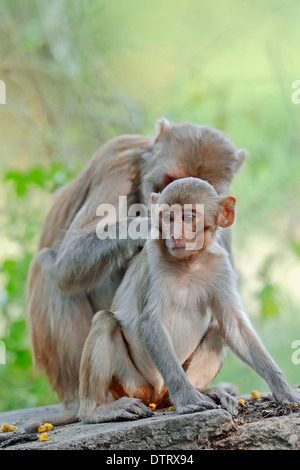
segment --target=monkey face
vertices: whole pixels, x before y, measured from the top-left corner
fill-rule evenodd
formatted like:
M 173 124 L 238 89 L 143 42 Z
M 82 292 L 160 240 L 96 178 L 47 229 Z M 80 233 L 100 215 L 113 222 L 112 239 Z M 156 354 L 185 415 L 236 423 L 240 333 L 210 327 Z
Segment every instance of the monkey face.
M 172 182 L 163 190 L 161 194 L 152 193 L 151 198 L 151 202 L 157 205 L 156 213 L 159 213 L 159 232 L 164 245 L 168 252 L 173 256 L 177 258 L 188 258 L 196 253 L 205 249 L 211 244 L 218 226 L 224 227 L 228 227 L 234 222 L 234 214 L 235 200 L 232 196 L 220 197 L 215 190 L 209 183 L 198 178 L 189 177 Z
M 158 134 L 155 140 L 153 151 L 153 158 L 151 159 L 147 179 L 151 182 L 153 191 L 161 191 L 172 181 L 187 177 L 191 177 L 200 178 L 210 183 L 216 190 L 218 194 L 228 194 L 229 190 L 229 186 L 235 174 L 244 160 L 246 155 L 245 150 L 237 150 L 235 146 L 218 130 L 207 126 L 187 124 L 173 125 L 166 120 L 162 118 L 158 123 Z
M 191 252 L 200 250 L 204 244 L 204 213 L 202 205 L 196 208 L 173 205 L 173 206 L 161 212 L 161 230 L 162 236 L 165 241 L 165 245 L 171 255 L 178 258 L 182 258 L 191 256 Z

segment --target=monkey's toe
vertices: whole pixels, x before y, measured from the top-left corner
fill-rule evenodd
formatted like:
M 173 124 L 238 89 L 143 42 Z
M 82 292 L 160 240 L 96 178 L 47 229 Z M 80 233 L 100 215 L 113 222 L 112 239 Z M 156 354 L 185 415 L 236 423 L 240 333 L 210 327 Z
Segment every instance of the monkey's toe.
M 149 417 L 153 415 L 153 413 L 149 408 L 145 406 L 141 400 L 136 398 L 134 398 L 124 397 L 119 400 L 120 401 L 121 409 L 123 409 L 126 413 L 126 417 L 128 412 L 129 413 L 134 416 L 137 418 L 130 418 L 133 419 L 144 418 Z
M 213 400 L 215 403 L 219 404 L 221 408 L 227 411 L 232 415 L 236 415 L 238 411 L 238 400 L 228 393 L 222 388 L 218 387 L 216 387 L 208 389 L 204 392 L 206 396 Z
M 202 405 L 190 404 L 185 406 L 179 407 L 177 407 L 176 410 L 178 414 L 187 414 L 197 412 L 201 412 L 206 410 L 207 408 L 204 406 Z
M 108 404 L 104 404 L 99 406 L 90 413 L 86 415 L 81 415 L 80 417 L 82 421 L 90 424 L 95 423 L 112 422 L 116 421 L 129 420 L 134 420 L 149 417 L 153 415 L 150 409 L 144 405 L 140 399 L 125 397 L 121 398 Z
M 230 414 L 235 415 L 238 413 L 238 402 L 235 398 L 228 394 L 225 395 L 227 396 L 223 395 L 220 399 L 220 402 L 221 408 L 229 412 Z

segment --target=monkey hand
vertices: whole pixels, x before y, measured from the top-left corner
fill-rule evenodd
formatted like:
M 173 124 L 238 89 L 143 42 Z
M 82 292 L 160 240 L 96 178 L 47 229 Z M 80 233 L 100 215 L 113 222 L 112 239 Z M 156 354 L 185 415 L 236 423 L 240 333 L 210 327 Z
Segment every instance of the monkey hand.
M 223 389 L 220 387 L 213 387 L 203 391 L 204 394 L 208 397 L 212 399 L 216 403 L 220 404 L 221 408 L 224 409 L 233 415 L 236 415 L 238 412 L 238 400 L 228 393 Z
M 123 396 L 123 397 L 115 401 L 108 403 L 103 404 L 95 408 L 91 414 L 79 416 L 83 422 L 91 424 L 94 423 L 99 423 L 124 420 L 135 420 L 141 418 L 145 418 L 153 416 L 154 413 L 146 406 L 143 403 L 141 399 L 134 398 Z
M 216 404 L 213 400 L 206 396 L 201 393 L 193 387 L 186 390 L 181 390 L 174 399 L 174 403 L 176 407 L 176 412 L 179 414 L 186 414 L 195 412 L 200 411 L 204 411 L 208 409 L 213 409 L 220 408 L 220 406 Z

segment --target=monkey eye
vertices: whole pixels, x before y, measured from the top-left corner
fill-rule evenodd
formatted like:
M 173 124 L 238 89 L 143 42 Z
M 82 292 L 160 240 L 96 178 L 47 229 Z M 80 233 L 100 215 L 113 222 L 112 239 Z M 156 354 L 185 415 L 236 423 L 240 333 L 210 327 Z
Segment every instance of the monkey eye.
M 182 220 L 186 223 L 192 223 L 196 218 L 196 214 L 193 212 L 183 212 L 182 216 Z
M 170 212 L 165 212 L 162 214 L 162 218 L 165 223 L 172 223 L 174 220 L 174 214 L 171 210 Z

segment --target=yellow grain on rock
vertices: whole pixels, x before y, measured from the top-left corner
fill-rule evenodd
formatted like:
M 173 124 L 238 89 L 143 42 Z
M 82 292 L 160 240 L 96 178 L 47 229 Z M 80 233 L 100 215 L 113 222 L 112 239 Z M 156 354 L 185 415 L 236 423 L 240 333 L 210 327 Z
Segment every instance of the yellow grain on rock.
M 15 426 L 7 423 L 3 423 L 1 427 L 1 432 L 17 431 L 15 430 L 19 429 Z
M 38 433 L 44 433 L 45 431 L 49 431 L 53 429 L 53 425 L 50 423 L 45 423 L 41 425 L 40 425 L 38 429 L 37 430 Z
M 236 422 L 238 424 L 244 424 L 244 420 L 236 418 L 235 420 L 234 418 L 234 422 Z
M 255 390 L 254 389 L 251 393 L 251 399 L 259 399 L 261 396 L 259 391 Z
M 176 408 L 173 404 L 173 406 L 170 406 L 167 410 L 167 411 L 171 411 L 176 410 Z

